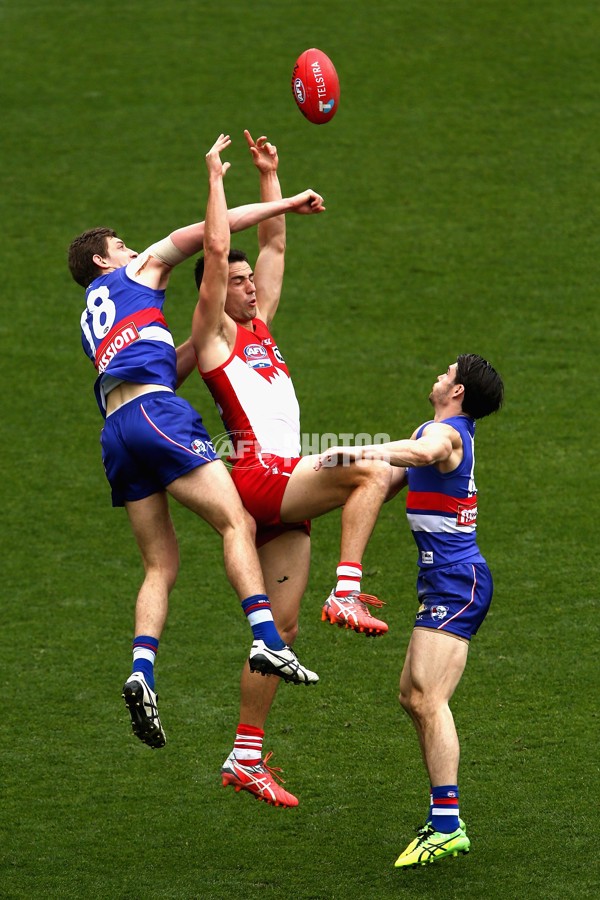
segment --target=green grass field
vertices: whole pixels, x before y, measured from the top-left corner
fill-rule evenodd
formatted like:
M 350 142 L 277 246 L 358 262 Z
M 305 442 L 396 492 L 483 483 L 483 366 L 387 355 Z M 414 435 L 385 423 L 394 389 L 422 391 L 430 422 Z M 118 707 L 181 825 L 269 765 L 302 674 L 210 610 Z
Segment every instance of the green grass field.
M 2 244 L 2 626 L 0 630 L 0 898 L 387 900 L 391 898 L 591 898 L 599 895 L 593 790 L 598 778 L 598 570 L 596 550 L 599 230 L 600 186 L 600 16 L 593 0 L 429 0 L 279 4 L 147 2 L 54 4 L 7 0 L 0 5 L 4 47 L 0 56 Z M 129 671 L 133 604 L 141 569 L 123 512 L 112 509 L 99 455 L 100 420 L 92 394 L 93 370 L 80 349 L 81 294 L 66 270 L 66 249 L 73 236 L 93 225 L 110 224 L 137 250 L 205 213 L 205 153 L 221 130 L 233 136 L 226 186 L 230 206 L 257 199 L 257 180 L 241 133 L 245 127 L 276 142 L 285 193 L 312 186 L 326 196 L 325 216 L 289 219 L 286 284 L 274 332 L 294 376 L 306 432 L 409 434 L 428 414 L 427 393 L 434 378 L 461 352 L 479 352 L 492 360 L 506 379 L 506 409 L 478 427 L 479 539 L 495 577 L 496 596 L 453 705 L 462 743 L 461 808 L 473 843 L 470 856 L 405 873 L 392 864 L 424 817 L 427 787 L 412 728 L 397 706 L 397 681 L 414 615 L 416 556 L 400 500 L 384 507 L 365 560 L 365 588 L 388 600 L 389 636 L 371 642 L 319 622 L 338 558 L 339 515 L 315 521 L 311 578 L 302 613 L 298 652 L 322 677 L 314 691 L 282 686 L 265 739 L 301 804 L 297 810 L 274 809 L 221 787 L 218 773 L 237 724 L 237 683 L 251 635 L 223 573 L 220 543 L 203 523 L 174 507 L 183 563 L 156 671 L 168 747 L 153 753 L 132 737 L 119 689 Z M 342 87 L 339 114 L 323 128 L 308 124 L 294 106 L 289 83 L 295 57 L 312 45 L 325 50 L 336 64 Z M 177 341 L 187 338 L 194 301 L 191 262 L 172 277 L 166 314 Z M 207 391 L 194 375 L 182 392 L 201 410 L 212 434 L 222 430 Z M 235 242 L 254 254 L 255 235 L 247 232 Z

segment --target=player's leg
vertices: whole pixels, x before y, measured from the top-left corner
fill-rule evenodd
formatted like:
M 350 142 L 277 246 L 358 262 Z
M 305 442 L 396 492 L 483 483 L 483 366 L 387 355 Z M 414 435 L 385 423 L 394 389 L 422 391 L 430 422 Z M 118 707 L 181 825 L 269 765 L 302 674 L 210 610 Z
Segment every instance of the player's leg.
M 459 815 L 458 774 L 460 751 L 458 736 L 449 704 L 465 668 L 469 646 L 468 641 L 433 629 L 416 626 L 411 637 L 400 680 L 400 702 L 414 724 L 431 787 L 431 805 L 427 823 L 396 861 L 396 867 L 409 867 L 435 861 L 450 855 L 468 852 L 470 843 Z
M 370 606 L 380 607 L 384 604 L 375 597 L 361 593 L 362 558 L 378 517 L 379 511 L 390 489 L 392 470 L 388 463 L 380 460 L 364 460 L 334 467 L 314 469 L 315 456 L 302 458 L 294 470 L 284 494 L 281 510 L 282 521 L 288 522 L 314 518 L 339 507 L 343 507 L 341 521 L 340 560 L 336 573 L 337 582 L 326 601 L 322 611 L 322 619 L 359 632 L 374 636 L 387 633 L 388 625 L 371 614 Z
M 174 499 L 191 510 L 209 524 L 222 537 L 225 569 L 228 580 L 241 599 L 256 593 L 262 593 L 263 578 L 254 542 L 254 524 L 244 509 L 226 468 L 219 459 L 198 467 L 170 483 L 167 489 Z
M 186 400 L 168 392 L 144 395 L 138 404 L 128 404 L 115 415 L 125 420 L 128 455 L 126 474 L 129 480 L 138 479 L 137 470 L 142 467 L 152 472 L 154 482 L 160 484 L 179 502 L 207 521 L 223 538 L 226 573 L 231 583 L 241 599 L 257 592 L 256 587 L 262 585 L 262 576 L 254 545 L 253 523 L 244 510 L 223 462 L 218 459 L 200 416 Z
M 462 676 L 466 663 L 469 646 L 467 641 L 450 634 L 431 629 L 418 627 L 413 630 L 400 684 L 401 688 L 400 701 L 403 707 L 410 715 L 418 734 L 431 784 L 445 784 L 456 783 L 460 754 L 458 738 L 449 702 Z
M 407 487 L 406 467 L 391 466 L 392 471 L 388 491 L 385 500 L 386 503 L 395 498 L 400 491 Z
M 470 845 L 464 822 L 459 818 L 458 787 L 459 744 L 449 702 L 462 676 L 466 662 L 470 638 L 477 632 L 489 609 L 493 593 L 493 579 L 486 563 L 455 564 L 444 569 L 424 571 L 418 576 L 417 589 L 420 605 L 401 677 L 400 698 L 402 705 L 412 718 L 420 740 L 425 765 L 430 776 L 431 802 L 426 825 L 397 861 L 397 867 L 423 864 L 468 850 Z
M 273 805 L 296 806 L 298 802 L 296 797 L 283 789 L 264 765 L 263 742 L 265 725 L 280 679 L 272 677 L 258 678 L 245 663 L 240 682 L 240 715 L 234 746 L 222 769 L 223 786 L 232 785 L 238 790 L 244 789 Z M 258 552 L 265 580 L 265 586 L 271 601 L 274 618 L 279 632 L 288 644 L 292 644 L 296 636 L 300 603 L 307 585 L 310 561 L 310 537 L 303 530 L 285 532 L 261 547 Z
M 361 460 L 348 464 L 314 470 L 315 455 L 302 458 L 291 475 L 283 497 L 281 512 L 281 521 L 290 523 L 318 517 L 343 506 L 342 521 L 343 528 L 342 541 L 342 551 L 350 558 L 361 557 L 376 523 L 379 510 L 387 495 L 391 478 L 391 466 L 382 460 Z
M 307 586 L 310 563 L 310 537 L 302 530 L 292 530 L 284 533 L 259 548 L 258 555 L 263 573 L 266 591 L 269 597 L 277 630 L 288 645 L 293 645 L 297 635 L 300 604 Z M 280 679 L 271 678 L 257 678 L 255 674 L 250 672 L 246 663 L 242 677 L 241 692 L 240 722 L 249 722 L 263 728 Z
M 169 512 L 166 492 L 160 492 L 152 495 L 142 500 L 125 503 L 131 527 L 141 554 L 145 575 L 137 598 L 135 614 L 135 632 L 152 635 L 159 639 L 167 617 L 168 607 L 168 598 L 176 579 L 179 566 L 179 557 L 177 540 Z
M 168 507 L 167 496 L 163 491 L 137 501 L 130 501 L 125 504 L 131 527 L 140 551 L 145 575 L 136 600 L 133 652 L 134 656 L 133 671 L 123 688 L 123 695 L 131 716 L 133 732 L 144 742 L 155 749 L 165 745 L 165 737 L 157 710 L 157 697 L 154 691 L 154 660 L 167 615 L 169 594 L 176 580 L 179 564 L 178 546 Z
M 400 678 L 400 689 L 399 700 L 404 710 L 411 719 L 413 723 L 418 739 L 424 766 L 427 769 L 426 759 L 422 739 L 422 733 L 417 718 L 413 715 L 409 700 L 412 692 L 411 671 L 411 662 L 412 638 L 408 645 Z
M 254 671 L 277 675 L 287 681 L 299 684 L 315 684 L 319 676 L 300 664 L 295 654 L 280 637 L 275 626 L 254 541 L 254 522 L 243 506 L 238 493 L 223 463 L 219 459 L 198 467 L 170 483 L 167 489 L 176 500 L 192 510 L 214 528 L 222 537 L 226 575 L 237 594 L 251 626 L 255 638 L 250 655 L 250 665 Z

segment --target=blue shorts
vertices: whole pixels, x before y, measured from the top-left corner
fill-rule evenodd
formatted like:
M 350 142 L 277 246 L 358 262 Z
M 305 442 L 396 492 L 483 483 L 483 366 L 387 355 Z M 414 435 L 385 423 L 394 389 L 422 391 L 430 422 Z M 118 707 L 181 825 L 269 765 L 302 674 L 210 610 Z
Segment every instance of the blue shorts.
M 135 501 L 162 491 L 177 478 L 202 465 L 214 461 L 218 457 L 200 416 L 187 401 L 169 391 L 147 393 L 125 404 L 107 417 L 101 436 L 102 458 L 107 478 L 111 486 L 113 506 L 123 506 L 126 501 Z
M 477 632 L 487 613 L 491 603 L 493 591 L 493 580 L 489 569 L 486 563 L 462 563 L 437 569 L 421 570 L 417 579 L 417 594 L 420 605 L 415 621 L 415 627 L 431 628 L 458 636 L 468 640 Z

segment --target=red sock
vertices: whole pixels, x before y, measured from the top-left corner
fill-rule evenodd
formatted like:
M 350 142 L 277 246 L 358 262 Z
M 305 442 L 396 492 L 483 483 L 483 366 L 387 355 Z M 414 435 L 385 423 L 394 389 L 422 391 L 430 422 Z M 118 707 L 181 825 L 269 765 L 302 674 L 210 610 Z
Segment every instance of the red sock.
M 337 582 L 335 590 L 335 595 L 342 598 L 347 596 L 352 592 L 360 592 L 361 588 L 362 566 L 358 563 L 341 561 L 336 570 Z
M 264 735 L 264 731 L 257 727 L 240 723 L 238 726 L 233 751 L 236 761 L 244 765 L 249 766 L 258 765 L 262 757 L 262 747 Z

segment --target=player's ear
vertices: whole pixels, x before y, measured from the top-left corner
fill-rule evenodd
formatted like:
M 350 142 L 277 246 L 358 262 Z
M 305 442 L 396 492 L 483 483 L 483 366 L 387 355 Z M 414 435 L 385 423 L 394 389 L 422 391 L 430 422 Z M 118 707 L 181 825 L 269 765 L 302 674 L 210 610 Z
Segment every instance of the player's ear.
M 93 263 L 100 269 L 107 268 L 108 266 L 106 259 L 99 254 L 94 254 L 92 258 Z
M 462 400 L 465 392 L 464 385 L 460 383 L 454 383 L 453 395 L 454 397 Z

